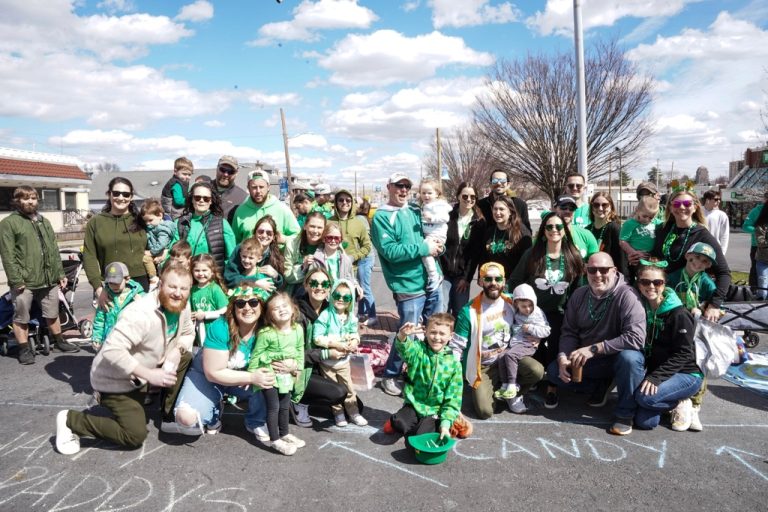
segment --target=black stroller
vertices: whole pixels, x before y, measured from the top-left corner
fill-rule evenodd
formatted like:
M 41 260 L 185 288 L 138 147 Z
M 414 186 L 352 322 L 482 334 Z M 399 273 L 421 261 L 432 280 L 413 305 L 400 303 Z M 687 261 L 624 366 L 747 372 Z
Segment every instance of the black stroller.
M 726 313 L 719 322 L 735 331 L 743 331 L 743 338 L 746 348 L 753 348 L 759 344 L 759 332 L 768 333 L 768 302 L 756 300 L 749 287 L 741 285 L 731 285 L 726 298 L 726 302 L 722 304 L 721 309 Z

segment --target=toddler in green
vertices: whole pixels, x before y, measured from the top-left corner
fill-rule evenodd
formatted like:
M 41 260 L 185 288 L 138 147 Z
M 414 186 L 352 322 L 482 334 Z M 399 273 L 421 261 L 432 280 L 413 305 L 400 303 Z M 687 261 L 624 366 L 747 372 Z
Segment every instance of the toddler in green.
M 633 278 L 638 267 L 640 258 L 647 259 L 655 244 L 655 227 L 663 222 L 657 218 L 659 207 L 659 200 L 651 196 L 642 196 L 638 202 L 633 218 L 627 219 L 621 227 L 619 245 L 626 254 L 630 268 L 630 277 Z
M 93 324 L 92 345 L 95 350 L 99 350 L 114 326 L 122 310 L 140 296 L 144 294 L 142 286 L 135 281 L 131 280 L 127 266 L 121 262 L 112 262 L 105 269 L 104 289 L 107 293 L 107 302 L 104 307 L 98 307 L 94 317 Z
M 406 436 L 406 445 L 408 437 L 429 432 L 439 432 L 442 438 L 453 434 L 459 437 L 468 437 L 471 433 L 471 424 L 461 414 L 463 381 L 461 364 L 447 345 L 452 336 L 455 320 L 453 316 L 447 313 L 438 313 L 430 316 L 425 327 L 408 322 L 401 327 L 396 336 L 395 347 L 407 365 L 407 376 L 403 390 L 404 405 L 385 422 L 383 431 L 387 434 L 399 433 Z M 426 334 L 426 340 L 422 341 L 417 336 Z
M 190 301 L 192 317 L 195 321 L 197 335 L 195 346 L 203 346 L 205 341 L 208 326 L 225 313 L 229 302 L 214 258 L 210 254 L 204 253 L 192 257 L 191 264 L 194 284 L 191 290 Z

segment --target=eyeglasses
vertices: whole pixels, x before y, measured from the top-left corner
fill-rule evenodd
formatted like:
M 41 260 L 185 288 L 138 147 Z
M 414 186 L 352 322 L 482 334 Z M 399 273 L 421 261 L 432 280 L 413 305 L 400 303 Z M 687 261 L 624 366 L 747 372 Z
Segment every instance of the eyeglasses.
M 338 292 L 332 292 L 332 297 L 334 301 L 342 301 L 346 303 L 351 303 L 352 299 L 353 298 L 351 294 L 343 294 L 343 295 Z
M 466 194 L 462 194 L 461 197 L 463 200 L 468 201 L 475 201 L 477 198 L 477 196 L 475 195 Z
M 311 279 L 308 283 L 311 289 L 316 289 L 320 288 L 325 289 L 329 289 L 331 286 L 331 282 L 327 280 L 323 281 L 319 281 L 315 279 Z
M 598 273 L 598 272 L 603 275 L 607 275 L 614 267 L 610 266 L 612 267 L 589 267 L 585 268 L 590 275 L 594 275 Z
M 605 202 L 607 203 L 593 203 L 592 206 L 593 209 L 602 210 L 606 209 L 610 209 L 610 203 Z
M 210 203 L 213 197 L 209 196 L 193 195 L 193 200 L 196 202 L 201 202 Z
M 566 186 L 570 189 L 582 189 L 584 185 L 583 184 L 575 183 L 568 183 Z
M 638 284 L 642 286 L 649 286 L 653 285 L 654 287 L 659 288 L 665 285 L 665 280 L 661 279 L 654 279 L 654 280 L 643 278 L 639 278 L 638 280 Z
M 336 202 L 339 203 L 347 203 L 351 204 L 352 203 L 352 199 L 347 197 L 343 197 L 345 198 L 340 198 L 336 199 Z
M 493 283 L 493 282 L 497 283 L 501 283 L 504 281 L 504 277 L 500 276 L 486 276 L 484 277 L 483 278 L 483 282 L 486 283 Z
M 413 186 L 409 183 L 393 183 L 391 185 L 400 190 L 410 190 Z
M 252 309 L 256 309 L 261 304 L 259 300 L 255 298 L 252 298 L 247 300 L 241 299 L 235 300 L 234 303 L 235 307 L 239 309 L 243 309 L 248 304 Z
M 680 208 L 683 207 L 687 208 L 691 207 L 694 203 L 694 201 L 690 200 L 676 200 L 672 202 L 672 206 L 676 208 Z
M 491 180 L 491 184 L 493 185 L 500 184 L 505 184 L 509 181 L 505 178 L 492 178 Z
M 545 227 L 546 231 L 553 231 L 557 230 L 558 231 L 562 231 L 565 225 L 561 224 L 546 224 Z
M 129 198 L 132 196 L 132 192 L 128 191 L 118 191 L 112 190 L 110 193 L 113 198 L 123 197 L 125 198 Z
M 324 239 L 326 243 L 337 243 L 341 242 L 342 237 L 340 236 L 330 235 L 326 235 Z
M 256 230 L 256 233 L 259 235 L 274 236 L 274 231 L 260 228 Z
M 571 204 L 565 204 L 567 205 L 557 206 L 558 210 L 574 212 L 577 208 L 577 207 Z
M 229 167 L 226 167 L 222 166 L 217 168 L 218 172 L 219 172 L 226 175 L 233 175 L 237 173 L 237 170 Z

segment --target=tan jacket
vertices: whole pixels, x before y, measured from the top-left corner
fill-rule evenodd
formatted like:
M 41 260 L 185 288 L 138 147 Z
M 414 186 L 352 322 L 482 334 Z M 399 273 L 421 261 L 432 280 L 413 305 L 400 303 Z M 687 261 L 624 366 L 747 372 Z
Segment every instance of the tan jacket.
M 155 368 L 161 364 L 167 351 L 178 346 L 182 348 L 182 352 L 191 350 L 194 339 L 194 327 L 189 304 L 180 314 L 177 332 L 172 338 L 166 339 L 166 320 L 160 308 L 157 291 L 143 296 L 132 303 L 122 311 L 118 320 L 92 364 L 90 377 L 93 389 L 100 392 L 115 393 L 130 392 L 146 383 L 134 378 L 132 374 L 138 364 L 148 368 Z

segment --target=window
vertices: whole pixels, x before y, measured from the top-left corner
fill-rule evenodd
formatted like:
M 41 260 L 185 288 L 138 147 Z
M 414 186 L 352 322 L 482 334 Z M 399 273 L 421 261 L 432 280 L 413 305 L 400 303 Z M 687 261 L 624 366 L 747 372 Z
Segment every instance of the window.
M 11 187 L 0 187 L 0 211 L 13 211 L 14 207 L 12 206 L 13 194 L 15 188 Z
M 77 210 L 76 199 L 76 192 L 65 192 L 65 210 Z
M 38 189 L 39 203 L 38 211 L 53 211 L 60 210 L 59 191 L 55 189 Z

